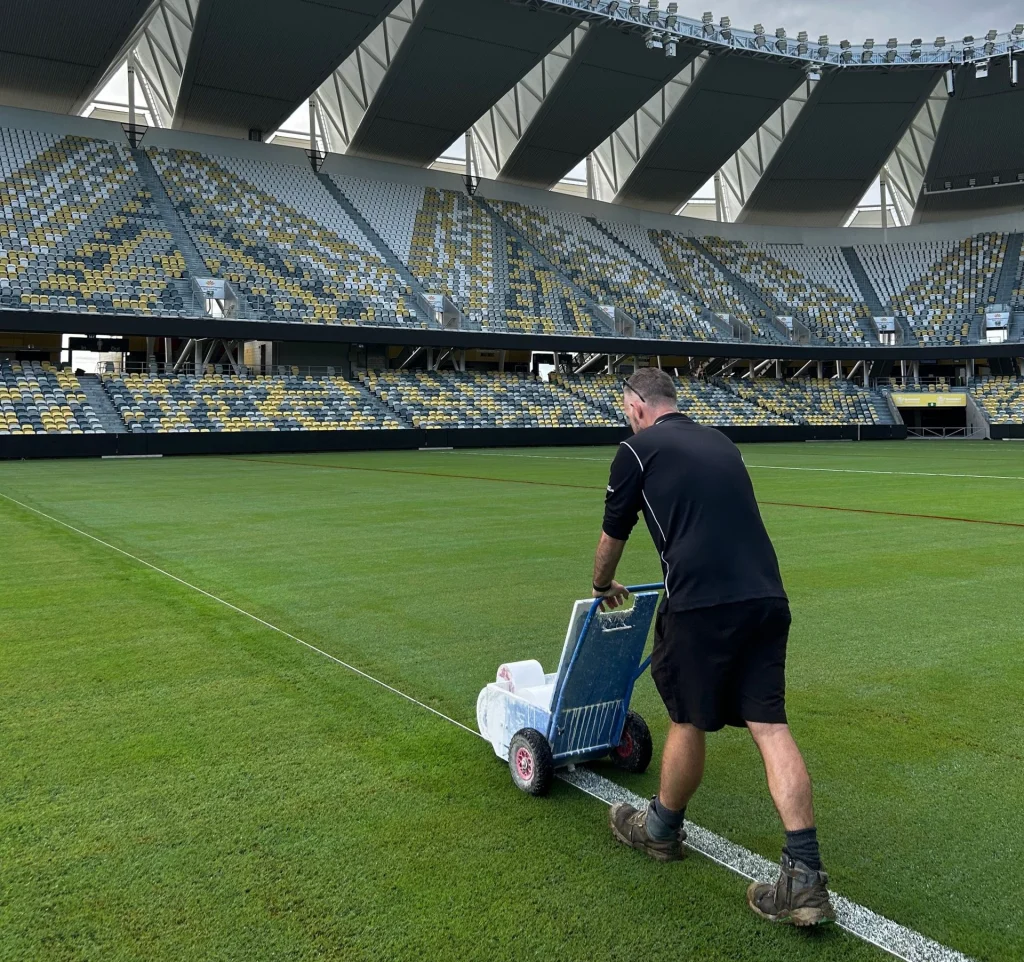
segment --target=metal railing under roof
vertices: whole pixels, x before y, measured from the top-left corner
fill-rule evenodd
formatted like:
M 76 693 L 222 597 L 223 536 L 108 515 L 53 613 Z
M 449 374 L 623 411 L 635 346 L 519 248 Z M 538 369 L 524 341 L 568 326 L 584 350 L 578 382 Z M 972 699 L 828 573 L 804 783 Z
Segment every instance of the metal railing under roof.
M 791 38 L 782 26 L 769 33 L 759 24 L 752 31 L 734 28 L 729 17 L 721 17 L 717 24 L 709 12 L 699 20 L 678 15 L 678 3 L 671 2 L 664 11 L 657 0 L 511 0 L 518 4 L 565 13 L 593 22 L 609 21 L 637 33 L 650 49 L 675 57 L 677 44 L 699 45 L 705 48 L 723 48 L 758 57 L 803 62 L 812 70 L 816 67 L 899 68 L 956 66 L 1007 57 L 1024 50 L 1024 24 L 1018 24 L 1004 34 L 992 29 L 978 37 L 967 35 L 961 40 L 949 40 L 942 35 L 929 42 L 919 38 L 902 44 L 895 38 L 877 42 L 869 38 L 858 44 L 845 40 L 834 44 L 826 34 L 813 41 L 804 30 Z

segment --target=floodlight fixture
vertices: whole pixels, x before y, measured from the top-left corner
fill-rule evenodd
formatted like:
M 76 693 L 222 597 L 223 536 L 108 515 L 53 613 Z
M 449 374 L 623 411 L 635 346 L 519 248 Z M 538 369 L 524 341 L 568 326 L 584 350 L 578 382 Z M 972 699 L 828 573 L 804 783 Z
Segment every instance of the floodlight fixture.
M 597 8 L 600 4 L 600 0 L 588 0 L 589 7 L 593 10 Z
M 631 2 L 628 10 L 628 14 L 632 19 L 639 20 L 641 16 L 641 8 L 639 3 Z
M 894 37 L 888 40 L 886 45 L 888 49 L 894 49 L 898 47 L 898 39 Z
M 989 42 L 993 42 L 997 40 L 998 34 L 995 29 L 990 29 L 987 33 L 985 39 Z
M 945 83 L 948 96 L 952 98 L 955 94 L 955 74 L 953 68 L 948 68 L 945 73 Z
M 712 12 L 708 11 L 703 13 L 702 18 L 702 31 L 705 36 L 712 36 L 715 31 Z
M 609 1 L 606 7 L 606 13 L 611 16 L 614 16 L 617 12 L 620 5 L 619 0 L 609 0 Z
M 818 57 L 824 60 L 829 56 L 830 50 L 829 39 L 828 35 L 821 35 L 818 42 L 819 46 L 817 53 Z
M 940 49 L 946 46 L 946 38 L 943 36 L 938 36 L 935 41 L 935 45 L 936 49 Z
M 646 16 L 646 19 L 649 24 L 654 24 L 658 20 L 660 15 L 659 4 L 659 0 L 648 0 L 648 8 Z
M 766 45 L 765 30 L 762 24 L 755 24 L 754 30 L 755 36 L 755 46 L 762 50 Z
M 974 46 L 975 42 L 975 38 L 971 35 L 968 35 L 963 38 L 964 47 L 963 52 L 964 59 L 969 60 L 973 59 L 975 52 Z
M 720 27 L 719 27 L 721 35 L 725 40 L 732 40 L 733 34 L 731 28 L 731 19 L 727 16 L 723 16 L 720 21 Z
M 786 31 L 784 28 L 780 27 L 775 30 L 776 41 L 775 46 L 778 51 L 784 53 L 787 51 L 788 47 L 786 39 Z
M 895 48 L 891 48 L 886 50 L 884 57 L 884 61 L 888 64 L 892 64 L 897 59 L 898 53 Z
M 808 40 L 808 35 L 806 31 L 799 31 L 797 39 L 798 43 L 797 48 L 797 53 L 802 56 L 806 55 L 809 49 Z
M 667 13 L 665 20 L 666 25 L 669 29 L 673 29 L 676 27 L 678 20 L 678 3 L 674 0 L 668 4 Z
M 1024 34 L 1024 24 L 1016 24 L 1012 31 L 1012 36 L 1019 38 Z
M 988 56 L 993 56 L 995 49 L 995 43 L 988 40 L 985 44 L 983 49 L 985 54 Z

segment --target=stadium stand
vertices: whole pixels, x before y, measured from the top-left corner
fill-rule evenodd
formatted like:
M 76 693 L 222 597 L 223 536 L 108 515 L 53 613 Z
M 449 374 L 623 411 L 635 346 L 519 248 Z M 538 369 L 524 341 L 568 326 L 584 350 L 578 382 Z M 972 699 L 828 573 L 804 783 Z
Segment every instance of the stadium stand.
M 505 232 L 484 207 L 464 194 L 436 188 L 374 183 L 351 177 L 333 177 L 338 186 L 428 292 L 446 294 L 476 329 L 495 332 L 562 333 L 588 335 L 595 333 L 593 320 L 584 303 L 559 276 L 538 263 L 515 237 Z
M 378 430 L 396 429 L 405 425 L 353 383 L 339 376 L 272 375 L 240 376 L 211 373 L 204 376 L 137 374 L 103 376 L 103 387 L 131 433 Z
M 816 426 L 869 424 L 874 425 L 893 425 L 895 420 L 883 392 L 862 387 L 850 381 L 819 379 L 795 379 L 786 381 L 771 379 L 731 379 L 723 383 L 744 399 L 793 423 Z
M 126 146 L 99 140 L 6 128 L 0 134 L 0 307 L 101 314 L 126 313 L 180 317 L 187 313 L 179 281 L 184 278 L 185 264 L 141 179 L 134 159 Z
M 650 229 L 634 224 L 606 223 L 605 228 L 615 235 L 621 242 L 669 276 L 689 295 L 715 312 L 730 314 L 749 326 L 755 337 L 771 343 L 781 343 L 786 340 L 780 331 L 764 316 L 764 312 L 755 308 L 718 268 L 683 236 L 670 231 Z
M 573 282 L 600 303 L 611 302 L 633 318 L 638 326 L 637 335 L 688 340 L 720 339 L 722 335 L 702 315 L 702 308 L 672 288 L 666 280 L 580 215 L 563 211 L 549 210 L 503 201 L 493 201 L 494 206 L 504 218 Z
M 360 371 L 361 382 L 391 410 L 418 428 L 464 428 L 603 427 L 620 425 L 622 420 L 603 409 L 593 407 L 583 398 L 559 385 L 511 373 L 398 371 L 394 370 Z
M 862 245 L 855 248 L 871 282 L 894 315 L 905 316 L 919 342 L 962 344 L 969 340 L 973 313 L 989 303 L 997 283 L 1005 254 L 1007 240 L 1005 234 L 980 234 L 960 241 L 921 241 L 887 245 Z
M 89 404 L 78 380 L 72 373 L 55 368 L 47 362 L 14 362 L 2 361 L 0 365 L 0 435 L 69 434 L 85 434 L 102 433 L 103 429 L 97 416 Z
M 244 295 L 251 316 L 276 321 L 397 327 L 434 324 L 415 310 L 411 289 L 382 258 L 309 168 L 230 157 L 211 158 L 189 151 L 150 149 L 147 153 L 212 276 L 225 277 Z
M 970 393 L 985 412 L 992 424 L 1024 424 L 1024 379 L 1018 377 L 1002 376 L 995 376 L 975 380 L 971 383 Z
M 680 411 L 699 423 L 723 426 L 767 426 L 792 425 L 792 421 L 783 416 L 759 407 L 743 398 L 710 382 L 684 377 L 675 377 Z M 622 378 L 614 375 L 561 375 L 553 376 L 557 383 L 583 398 L 594 407 L 606 411 L 610 416 L 618 418 L 618 423 L 626 424 L 622 411 Z
M 833 246 L 813 247 L 795 244 L 731 241 L 716 237 L 705 237 L 703 241 L 718 258 L 746 282 L 765 294 L 767 299 L 777 301 L 805 324 L 816 338 L 824 342 L 857 347 L 867 341 L 866 321 L 871 315 L 840 248 Z

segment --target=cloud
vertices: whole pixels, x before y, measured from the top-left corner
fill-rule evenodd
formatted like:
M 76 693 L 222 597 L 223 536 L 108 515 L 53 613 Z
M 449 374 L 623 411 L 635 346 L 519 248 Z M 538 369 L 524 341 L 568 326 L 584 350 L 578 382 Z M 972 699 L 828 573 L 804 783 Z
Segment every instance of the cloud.
M 723 4 L 714 10 L 715 20 L 727 14 L 735 27 L 749 29 L 759 21 L 770 34 L 779 26 L 785 27 L 790 37 L 805 29 L 815 41 L 820 34 L 828 34 L 833 42 L 848 38 L 855 44 L 870 36 L 880 43 L 894 36 L 904 43 L 919 37 L 928 42 L 940 35 L 959 40 L 967 33 L 982 37 L 990 28 L 1005 33 L 1024 18 L 1020 2 L 987 2 L 976 6 L 956 0 L 907 0 L 896 5 L 889 0 L 857 0 L 845 3 L 792 0 L 769 4 L 762 0 L 724 0 Z M 681 4 L 681 12 L 698 19 L 702 11 L 689 4 Z

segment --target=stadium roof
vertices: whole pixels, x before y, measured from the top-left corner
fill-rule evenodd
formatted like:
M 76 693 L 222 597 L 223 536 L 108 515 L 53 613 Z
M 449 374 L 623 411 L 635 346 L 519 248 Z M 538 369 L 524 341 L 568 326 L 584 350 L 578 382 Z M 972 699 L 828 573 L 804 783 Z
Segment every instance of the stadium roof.
M 75 4 L 12 0 L 0 7 L 0 102 L 58 112 L 81 112 L 127 56 L 140 76 L 148 116 L 161 125 L 228 136 L 270 135 L 313 95 L 322 146 L 336 152 L 427 166 L 468 130 L 473 131 L 480 174 L 505 181 L 548 188 L 588 157 L 592 162 L 591 188 L 597 198 L 663 211 L 676 211 L 718 173 L 727 217 L 744 222 L 841 226 L 883 170 L 908 223 L 1024 207 L 1024 140 L 1015 119 L 1024 116 L 1024 87 L 1011 82 L 1011 62 L 1024 60 L 1024 27 L 941 44 L 838 44 L 733 28 L 723 21 L 687 20 L 651 5 L 607 0 L 172 0 L 82 0 Z

